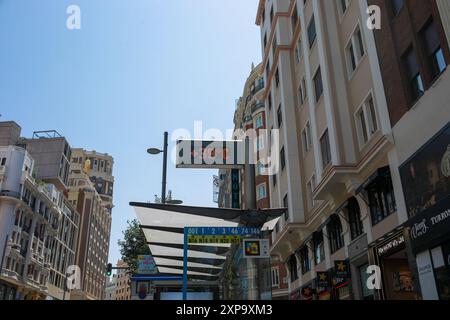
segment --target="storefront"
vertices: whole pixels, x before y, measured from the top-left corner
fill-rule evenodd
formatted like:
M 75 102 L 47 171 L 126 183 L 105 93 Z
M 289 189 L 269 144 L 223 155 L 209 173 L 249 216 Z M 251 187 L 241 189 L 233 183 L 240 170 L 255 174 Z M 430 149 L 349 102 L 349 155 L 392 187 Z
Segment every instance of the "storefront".
M 408 221 L 410 228 L 412 250 L 415 255 L 423 299 L 428 300 L 450 300 L 450 196 L 432 207 L 424 211 Z
M 406 244 L 407 238 L 407 228 L 400 227 L 370 245 L 369 246 L 369 264 L 379 266 L 381 273 L 381 286 L 380 290 L 375 290 L 374 297 L 378 300 L 414 300 L 418 299 L 417 288 L 414 284 L 413 270 L 410 268 L 410 264 L 408 252 Z
M 450 300 L 450 124 L 449 124 L 434 137 L 400 167 L 401 178 L 404 191 L 406 207 L 410 218 L 406 223 L 409 231 L 412 252 L 415 257 L 422 298 L 428 300 Z

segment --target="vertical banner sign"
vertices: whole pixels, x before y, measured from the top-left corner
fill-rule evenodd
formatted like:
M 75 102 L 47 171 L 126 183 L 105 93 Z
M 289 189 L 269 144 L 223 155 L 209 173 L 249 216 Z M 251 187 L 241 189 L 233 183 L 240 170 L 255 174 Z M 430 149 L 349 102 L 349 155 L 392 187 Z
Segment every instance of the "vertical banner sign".
M 235 209 L 240 209 L 240 183 L 239 179 L 240 173 L 239 169 L 232 169 L 231 174 L 231 180 L 232 208 Z
M 219 197 L 220 184 L 220 180 L 219 176 L 213 175 L 213 201 L 214 203 L 218 203 Z

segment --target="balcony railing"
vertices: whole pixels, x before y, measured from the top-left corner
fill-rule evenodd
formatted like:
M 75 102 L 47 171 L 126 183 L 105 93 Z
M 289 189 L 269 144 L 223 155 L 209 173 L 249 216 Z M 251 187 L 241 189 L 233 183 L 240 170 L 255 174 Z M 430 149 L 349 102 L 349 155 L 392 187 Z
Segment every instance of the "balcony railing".
M 18 192 L 7 190 L 3 190 L 1 191 L 0 192 L 0 196 L 6 196 L 15 198 L 20 199 L 20 193 Z
M 258 102 L 253 105 L 252 104 L 251 111 L 252 113 L 261 108 L 264 108 L 265 106 L 263 102 L 258 101 Z

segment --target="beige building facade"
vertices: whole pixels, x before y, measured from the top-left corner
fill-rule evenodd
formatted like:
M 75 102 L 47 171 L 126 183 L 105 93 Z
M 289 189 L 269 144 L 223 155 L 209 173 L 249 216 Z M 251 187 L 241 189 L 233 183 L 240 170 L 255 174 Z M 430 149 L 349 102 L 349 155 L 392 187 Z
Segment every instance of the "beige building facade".
M 363 286 L 369 261 L 368 255 L 369 245 L 394 229 L 407 218 L 401 194 L 401 184 L 398 173 L 392 134 L 373 32 L 366 27 L 368 5 L 363 1 L 304 1 L 262 0 L 259 4 L 256 22 L 260 26 L 263 57 L 263 67 L 266 86 L 264 97 L 266 103 L 267 127 L 280 129 L 280 150 L 271 150 L 280 154 L 280 170 L 270 187 L 271 207 L 288 207 L 290 213 L 278 222 L 273 235 L 272 256 L 287 265 L 289 272 L 289 291 L 292 299 L 355 299 L 373 298 L 375 294 Z M 344 264 L 346 275 L 338 277 L 337 264 Z M 318 278 L 324 274 L 328 276 L 328 287 Z M 403 257 L 402 263 L 407 265 L 407 260 Z
M 72 294 L 72 299 L 81 300 L 87 299 L 98 300 L 103 299 L 106 283 L 106 266 L 108 262 L 109 246 L 112 217 L 112 201 L 114 177 L 112 175 L 113 159 L 110 155 L 86 151 L 82 149 L 73 149 L 70 165 L 68 200 L 80 211 L 80 236 L 77 245 L 77 264 L 81 270 L 82 278 L 80 290 L 75 290 Z

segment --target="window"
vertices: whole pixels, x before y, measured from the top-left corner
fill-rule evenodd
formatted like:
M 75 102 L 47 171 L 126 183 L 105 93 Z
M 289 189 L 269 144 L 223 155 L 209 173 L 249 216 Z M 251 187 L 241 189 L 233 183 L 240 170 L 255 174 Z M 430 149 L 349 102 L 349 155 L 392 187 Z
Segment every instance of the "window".
M 265 34 L 263 40 L 263 50 L 265 50 L 267 45 L 267 34 Z
M 311 132 L 309 120 L 302 132 L 302 138 L 304 153 L 306 154 L 310 149 L 312 145 L 311 138 Z
M 446 64 L 442 48 L 441 49 L 439 35 L 435 23 L 431 20 L 422 32 L 422 37 L 424 45 L 425 51 L 433 79 L 437 78 L 446 68 Z
M 265 165 L 260 162 L 258 162 L 256 167 L 257 173 L 257 175 L 265 175 L 266 169 Z
M 300 104 L 303 105 L 306 99 L 306 83 L 304 77 L 301 82 L 298 91 L 299 89 L 299 96 Z
M 301 86 L 302 90 L 301 89 L 302 96 L 301 100 L 303 104 L 306 100 L 307 96 L 307 91 L 305 78 L 303 78 L 301 82 Z
M 379 170 L 379 174 L 377 178 L 372 182 L 368 185 L 366 189 L 369 201 L 370 213 L 371 213 L 372 225 L 376 225 L 377 224 L 396 211 L 396 205 L 392 183 L 390 172 L 388 166 L 384 169 Z
M 400 12 L 401 10 L 404 6 L 404 0 L 391 0 L 392 8 L 394 16 L 397 16 Z
M 275 33 L 274 39 L 272 45 L 272 53 L 274 57 L 276 52 L 277 46 L 277 37 Z
M 329 239 L 331 254 L 335 253 L 337 251 L 344 246 L 344 243 L 342 225 L 339 217 L 337 214 L 333 214 L 330 218 L 330 220 L 328 224 L 327 225 L 327 230 Z
M 419 67 L 414 50 L 412 48 L 404 55 L 403 59 L 406 71 L 406 75 L 408 80 L 408 84 L 410 95 L 410 99 L 413 103 L 424 94 L 424 87 L 421 75 L 420 74 Z
M 297 280 L 298 279 L 297 264 L 297 257 L 296 259 L 295 255 L 291 255 L 288 262 L 289 269 L 290 275 L 290 281 L 293 282 Z
M 271 268 L 271 279 L 272 287 L 279 287 L 280 282 L 279 281 L 279 268 L 277 267 L 273 267 L 275 268 Z
M 283 206 L 284 208 L 288 208 L 288 195 L 286 194 L 283 199 Z M 289 213 L 287 209 L 284 214 L 285 221 L 286 219 L 287 221 L 289 217 Z
M 268 98 L 268 105 L 270 111 L 272 108 L 272 97 L 271 93 L 269 93 Z
M 362 224 L 359 205 L 357 201 L 354 197 L 353 197 L 348 200 L 348 203 L 346 209 L 347 209 L 348 221 L 350 228 L 351 240 L 353 240 L 359 236 L 363 233 L 363 226 Z
M 6 163 L 7 158 L 2 158 L 1 161 L 1 166 L 4 166 Z
M 294 34 L 295 28 L 297 26 L 298 20 L 298 15 L 297 6 L 295 6 L 293 12 L 291 19 L 292 31 Z
M 307 184 L 307 190 L 308 204 L 310 209 L 311 209 L 315 206 L 316 202 L 314 199 L 314 191 L 316 187 L 316 182 L 315 175 L 313 175 L 310 180 Z
M 283 171 L 285 168 L 286 163 L 285 162 L 285 151 L 283 146 L 280 153 L 280 157 L 281 167 Z
M 378 125 L 377 120 L 375 108 L 372 95 L 370 95 L 359 109 L 356 114 L 357 127 L 359 143 L 360 147 L 363 147 L 378 129 Z
M 314 232 L 313 236 L 314 250 L 314 254 L 315 264 L 317 265 L 321 263 L 324 259 L 325 254 L 324 251 L 324 247 L 323 234 L 322 230 Z
M 296 63 L 299 63 L 302 55 L 302 44 L 301 39 L 299 39 L 295 50 Z
M 276 86 L 278 89 L 279 83 L 279 71 L 277 67 L 275 74 L 275 80 Z
M 311 49 L 315 41 L 316 37 L 316 29 L 314 16 L 313 16 L 308 26 L 308 37 L 309 45 L 310 49 Z
M 266 185 L 264 184 L 260 184 L 262 185 L 258 185 L 257 190 L 257 200 L 260 200 L 266 198 Z
M 273 186 L 276 186 L 277 182 L 277 176 L 275 173 L 272 177 L 272 180 Z
M 278 128 L 281 128 L 282 122 L 282 117 L 281 104 L 280 104 L 277 110 L 277 118 Z
M 274 10 L 272 5 L 270 12 L 270 17 L 269 24 L 272 24 L 274 15 Z
M 302 275 L 310 271 L 310 264 L 308 250 L 308 248 L 305 244 L 301 250 L 300 248 L 300 253 L 299 251 L 301 264 Z
M 261 115 L 257 116 L 257 117 L 255 121 L 255 128 L 257 129 L 263 127 L 263 122 L 262 115 Z
M 321 152 L 322 156 L 322 162 L 323 170 L 331 161 L 331 155 L 330 144 L 329 140 L 328 129 L 327 129 L 320 139 Z
M 347 46 L 346 52 L 347 60 L 348 76 L 350 77 L 356 69 L 365 53 L 362 35 L 359 25 L 355 31 L 350 40 Z
M 319 68 L 315 74 L 314 77 L 315 95 L 316 103 L 318 102 L 321 97 L 323 93 L 323 87 L 321 71 L 320 66 Z
M 346 11 L 348 7 L 349 3 L 350 0 L 340 0 L 339 3 L 340 1 L 340 6 L 341 14 L 343 15 Z

